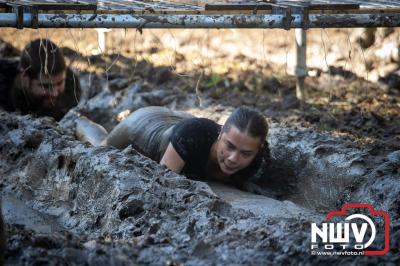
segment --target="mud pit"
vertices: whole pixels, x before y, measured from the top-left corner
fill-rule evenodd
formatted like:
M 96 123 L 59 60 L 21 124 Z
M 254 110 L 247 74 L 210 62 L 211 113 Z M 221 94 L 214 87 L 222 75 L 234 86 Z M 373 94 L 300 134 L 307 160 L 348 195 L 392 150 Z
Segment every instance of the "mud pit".
M 293 87 L 289 81 L 282 81 L 274 77 L 261 82 L 262 91 L 258 94 L 242 89 L 237 92 L 220 92 L 217 87 L 251 87 L 252 77 L 258 75 L 254 69 L 239 74 L 238 83 L 234 78 L 220 79 L 210 76 L 204 80 L 201 103 L 204 108 L 193 108 L 199 105 L 198 95 L 181 88 L 186 83 L 171 73 L 168 68 L 154 68 L 140 60 L 135 70 L 139 76 L 134 78 L 118 69 L 104 75 L 83 72 L 82 80 L 86 100 L 75 109 L 111 130 L 117 123 L 118 113 L 150 105 L 163 105 L 213 119 L 221 123 L 234 107 L 243 104 L 254 106 L 266 114 L 271 125 L 269 136 L 273 164 L 262 176 L 247 187 L 250 192 L 241 191 L 219 184 L 196 181 L 174 174 L 130 148 L 121 151 L 107 147 L 94 147 L 76 140 L 74 133 L 73 115 L 69 114 L 59 125 L 47 117 L 38 119 L 0 112 L 0 170 L 4 217 L 6 221 L 7 239 L 6 265 L 48 264 L 109 265 L 149 264 L 154 265 L 176 264 L 197 265 L 245 264 L 249 265 L 343 263 L 377 263 L 399 265 L 400 212 L 399 145 L 396 136 L 399 126 L 397 113 L 383 117 L 379 110 L 363 112 L 365 105 L 382 105 L 380 84 L 368 84 L 372 95 L 362 95 L 367 100 L 347 99 L 354 94 L 351 90 L 332 90 L 335 98 L 352 103 L 350 112 L 331 112 L 320 100 L 329 86 L 346 87 L 364 86 L 365 82 L 358 79 L 341 79 L 324 74 L 309 80 L 322 85 L 310 93 L 317 93 L 299 116 L 298 102 L 293 97 Z M 381 257 L 311 256 L 310 251 L 310 223 L 321 221 L 326 213 L 340 208 L 346 202 L 371 203 L 376 209 L 389 211 L 391 221 L 389 254 Z M 320 133 L 319 127 L 339 128 L 341 132 L 360 133 L 355 139 L 332 132 Z M 397 102 L 398 89 L 390 88 L 385 93 L 384 102 Z M 254 62 L 239 54 L 233 59 L 259 68 Z M 277 57 L 284 57 L 285 47 L 271 49 Z M 376 142 L 357 140 L 359 135 L 376 138 Z M 135 51 L 145 54 L 158 53 L 154 47 L 147 51 Z M 229 55 L 215 55 L 217 60 L 226 60 Z M 102 64 L 103 57 L 91 57 L 94 66 L 97 59 Z M 121 56 L 120 62 L 131 64 L 130 60 Z M 111 62 L 116 58 L 111 55 L 107 60 Z M 174 60 L 178 60 L 183 55 L 177 54 Z M 275 72 L 267 65 L 266 70 Z M 197 81 L 191 76 L 190 83 Z
M 189 265 L 220 264 L 278 264 L 333 262 L 399 262 L 399 256 L 392 256 L 398 252 L 399 221 L 398 217 L 400 186 L 398 175 L 400 152 L 393 152 L 386 157 L 370 155 L 367 147 L 359 148 L 351 141 L 339 139 L 304 128 L 291 128 L 272 123 L 269 138 L 274 166 L 247 188 L 258 195 L 217 184 L 191 180 L 171 172 L 128 147 L 122 151 L 108 147 L 94 147 L 76 140 L 71 129 L 73 115 L 69 114 L 59 125 L 49 118 L 35 118 L 0 112 L 1 183 L 4 213 L 8 234 L 6 263 L 11 265 L 41 263 L 57 264 L 67 261 L 78 264 L 101 265 L 115 264 L 128 265 L 136 263 L 158 265 L 181 263 Z M 376 208 L 388 210 L 392 215 L 392 253 L 382 257 L 319 257 L 310 255 L 310 223 L 323 220 L 323 212 L 339 208 L 343 202 L 361 202 L 373 204 Z M 98 103 L 104 102 L 95 98 L 79 106 L 77 110 L 96 117 L 106 118 L 96 112 Z M 229 112 L 229 108 L 213 118 L 222 120 Z M 207 110 L 195 110 L 191 113 L 207 116 Z M 112 97 L 116 111 L 120 107 Z M 104 98 L 116 96 L 106 92 Z M 130 88 L 124 93 L 131 95 Z M 136 98 L 141 93 L 136 90 Z M 110 119 L 109 124 L 117 123 Z

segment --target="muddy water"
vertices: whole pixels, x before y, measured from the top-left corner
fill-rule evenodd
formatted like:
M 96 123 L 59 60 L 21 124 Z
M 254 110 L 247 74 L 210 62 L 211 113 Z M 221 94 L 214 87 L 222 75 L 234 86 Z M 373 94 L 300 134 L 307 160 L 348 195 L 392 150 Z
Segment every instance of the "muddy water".
M 20 225 L 24 226 L 26 229 L 35 231 L 36 233 L 43 234 L 51 234 L 55 232 L 62 230 L 53 219 L 53 217 L 44 214 L 34 210 L 26 205 L 25 202 L 10 194 L 4 193 L 2 198 L 2 205 L 4 221 L 9 224 L 13 224 Z
M 211 188 L 220 198 L 229 203 L 232 207 L 248 211 L 257 216 L 272 218 L 286 218 L 284 219 L 295 218 L 300 219 L 303 217 L 311 218 L 315 220 L 322 219 L 322 216 L 313 210 L 299 206 L 292 202 L 287 200 L 282 201 L 261 195 L 239 190 L 233 187 L 227 186 L 220 183 L 207 183 Z
M 392 154 L 386 158 L 371 158 L 366 150 L 357 149 L 345 141 L 335 140 L 305 129 L 291 129 L 273 126 L 270 137 L 272 152 L 276 165 L 269 175 L 255 181 L 256 190 L 261 194 L 266 191 L 275 192 L 279 199 L 247 193 L 219 185 L 190 180 L 171 172 L 128 147 L 122 151 L 108 147 L 95 147 L 78 141 L 64 129 L 57 126 L 54 121 L 47 119 L 34 119 L 0 112 L 1 189 L 3 194 L 12 195 L 4 203 L 8 234 L 6 262 L 10 265 L 42 263 L 59 264 L 68 261 L 72 264 L 103 265 L 118 264 L 123 265 L 142 264 L 163 265 L 174 262 L 192 265 L 227 264 L 250 264 L 254 265 L 344 262 L 362 263 L 395 262 L 399 258 L 392 255 L 381 257 L 319 257 L 310 255 L 310 223 L 321 219 L 318 210 L 324 203 L 336 210 L 345 201 L 361 200 L 392 213 L 392 244 L 396 242 L 399 232 L 398 212 L 400 187 L 397 168 L 399 164 L 398 155 Z M 330 191 L 322 187 L 326 178 L 332 178 L 335 172 L 338 180 Z M 326 162 L 318 163 L 321 150 L 316 147 L 325 147 Z M 14 208 L 26 210 L 9 215 Z M 355 181 L 346 187 L 345 178 Z M 367 169 L 365 173 L 359 170 L 362 165 Z M 27 214 L 28 221 L 24 222 L 25 217 L 18 215 Z M 397 247 L 395 243 L 392 252 L 397 252 Z M 342 167 L 335 171 L 335 164 Z M 319 181 L 315 186 L 309 185 Z

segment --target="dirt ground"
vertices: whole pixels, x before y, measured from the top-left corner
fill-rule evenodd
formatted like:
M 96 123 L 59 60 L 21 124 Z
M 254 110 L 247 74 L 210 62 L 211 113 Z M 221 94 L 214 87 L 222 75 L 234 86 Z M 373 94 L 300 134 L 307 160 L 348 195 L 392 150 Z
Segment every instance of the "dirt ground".
M 93 30 L 19 30 L 2 29 L 2 39 L 20 50 L 29 39 L 40 37 L 53 39 L 60 47 L 66 47 L 65 52 L 74 68 L 84 73 L 90 72 L 98 74 L 108 80 L 109 88 L 125 86 L 117 79 L 123 76 L 125 83 L 140 81 L 151 90 L 162 86 L 190 93 L 196 92 L 199 98 L 194 107 L 205 107 L 203 98 L 212 99 L 212 105 L 233 106 L 244 104 L 254 106 L 263 111 L 270 120 L 310 127 L 340 136 L 351 138 L 361 144 L 368 143 L 376 145 L 377 152 L 383 152 L 387 149 L 398 149 L 400 144 L 400 127 L 398 118 L 400 109 L 400 85 L 398 48 L 399 44 L 399 29 L 384 37 L 381 29 L 377 31 L 375 43 L 371 47 L 364 49 L 358 44 L 362 29 L 316 29 L 308 31 L 308 42 L 307 63 L 310 69 L 306 84 L 309 97 L 305 104 L 301 105 L 295 97 L 295 79 L 294 74 L 295 62 L 294 31 L 272 30 L 145 30 L 141 33 L 132 29 L 114 30 L 106 33 L 106 49 L 103 56 L 99 56 L 99 44 L 97 40 L 97 32 Z
M 106 33 L 106 50 L 101 52 L 95 30 L 25 30 L 1 29 L 2 45 L 0 51 L 3 56 L 17 55 L 29 40 L 40 37 L 50 38 L 62 47 L 70 65 L 80 74 L 84 101 L 77 109 L 109 130 L 128 112 L 147 105 L 163 105 L 222 122 L 234 107 L 242 105 L 252 106 L 263 112 L 271 125 L 270 138 L 273 154 L 283 171 L 277 173 L 281 181 L 277 186 L 294 181 L 282 178 L 291 171 L 303 184 L 292 196 L 270 203 L 277 208 L 299 209 L 291 201 L 319 215 L 320 210 L 333 210 L 350 201 L 368 202 L 393 214 L 391 241 L 397 243 L 400 230 L 398 213 L 400 184 L 398 180 L 400 137 L 400 86 L 399 29 L 386 36 L 383 30 L 378 30 L 374 45 L 364 49 L 359 45 L 360 29 L 308 30 L 308 59 L 309 70 L 306 85 L 309 96 L 304 103 L 295 98 L 294 32 L 281 30 L 145 30 L 114 30 Z M 312 215 L 301 217 L 259 216 L 230 207 L 200 183 L 177 177 L 128 149 L 120 152 L 107 148 L 93 148 L 75 140 L 64 121 L 61 130 L 55 122 L 44 118 L 39 120 L 1 113 L 1 172 L 4 177 L 0 188 L 16 199 L 6 200 L 9 211 L 21 200 L 37 212 L 58 218 L 54 224 L 47 219 L 42 233 L 17 224 L 8 225 L 8 264 L 57 264 L 69 259 L 76 264 L 103 265 L 112 264 L 130 265 L 133 261 L 140 264 L 175 265 L 181 263 L 191 265 L 236 263 L 251 264 L 338 263 L 335 259 L 309 256 L 309 225 Z M 398 263 L 398 244 L 383 258 L 341 258 L 342 263 Z M 49 226 L 56 232 L 50 236 L 46 232 Z M 250 204 L 237 198 L 238 204 Z M 154 172 L 161 177 L 154 180 Z M 69 230 L 58 230 L 59 225 Z

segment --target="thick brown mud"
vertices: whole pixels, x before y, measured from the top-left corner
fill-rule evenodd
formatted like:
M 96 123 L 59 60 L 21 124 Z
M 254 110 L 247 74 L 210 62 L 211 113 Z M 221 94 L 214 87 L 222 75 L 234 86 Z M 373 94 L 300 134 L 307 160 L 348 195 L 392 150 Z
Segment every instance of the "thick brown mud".
M 106 69 L 115 58 L 134 69 L 124 70 L 116 64 L 106 74 L 97 74 L 88 69 L 82 71 L 83 100 L 75 110 L 101 125 L 109 132 L 130 112 L 145 106 L 165 106 L 223 122 L 234 106 L 247 105 L 257 108 L 268 117 L 271 127 L 268 139 L 273 162 L 242 191 L 219 184 L 191 180 L 171 172 L 140 154 L 131 147 L 121 150 L 110 147 L 94 147 L 77 139 L 75 135 L 75 115 L 72 111 L 58 124 L 52 119 L 21 116 L 0 111 L 0 186 L 6 235 L 5 265 L 178 265 L 273 265 L 370 264 L 399 265 L 400 214 L 400 154 L 398 112 L 399 87 L 397 63 L 387 65 L 397 69 L 392 75 L 373 83 L 361 78 L 368 64 L 365 59 L 351 62 L 351 68 L 331 66 L 326 71 L 317 64 L 316 75 L 307 79 L 311 99 L 302 108 L 294 95 L 294 78 L 279 75 L 282 64 L 259 65 L 245 56 L 247 49 L 225 52 L 227 43 L 217 46 L 225 51 L 211 60 L 218 64 L 231 57 L 249 66 L 241 70 L 231 70 L 223 74 L 206 74 L 199 82 L 199 91 L 195 95 L 196 75 L 178 75 L 168 66 L 156 67 L 143 60 L 111 55 L 91 56 L 83 59 Z M 390 250 L 385 256 L 313 256 L 310 247 L 310 224 L 323 220 L 328 211 L 339 210 L 347 202 L 367 203 L 390 214 Z M 287 44 L 277 48 L 271 44 L 278 38 L 270 38 L 268 60 L 287 58 Z M 173 51 L 177 66 L 192 59 L 180 49 L 182 54 Z M 148 45 L 134 55 L 153 54 L 161 60 L 156 48 Z M 339 32 L 334 32 L 332 43 L 347 44 L 347 38 L 339 40 Z M 335 48 L 325 56 L 334 55 L 342 63 L 341 54 Z M 376 65 L 369 76 L 379 78 L 376 72 L 383 67 Z M 77 60 L 78 53 L 72 49 L 67 57 Z M 341 47 L 340 51 L 348 53 L 349 49 Z M 380 234 L 376 242 L 384 242 Z M 322 57 L 311 59 L 324 62 Z M 269 74 L 259 72 L 260 68 Z
M 269 137 L 276 168 L 269 175 L 255 181 L 252 190 L 260 194 L 278 196 L 274 198 L 239 191 L 219 185 L 195 181 L 173 173 L 143 156 L 129 147 L 121 151 L 110 147 L 95 147 L 78 141 L 63 128 L 50 119 L 44 118 L 37 119 L 0 112 L 1 184 L 6 228 L 8 233 L 6 259 L 7 265 L 45 264 L 56 265 L 68 262 L 72 264 L 103 265 L 117 264 L 121 265 L 144 264 L 161 265 L 179 263 L 190 265 L 233 264 L 249 264 L 256 265 L 339 262 L 358 263 L 398 262 L 398 256 L 394 256 L 398 251 L 399 221 L 398 217 L 400 182 L 398 177 L 399 153 L 395 152 L 384 158 L 373 158 L 366 149 L 361 150 L 350 143 L 305 129 L 284 128 L 274 124 Z M 322 217 L 321 209 L 335 210 L 347 201 L 361 201 L 389 211 L 393 215 L 391 224 L 392 250 L 384 257 L 320 257 L 310 255 L 310 223 L 320 221 Z

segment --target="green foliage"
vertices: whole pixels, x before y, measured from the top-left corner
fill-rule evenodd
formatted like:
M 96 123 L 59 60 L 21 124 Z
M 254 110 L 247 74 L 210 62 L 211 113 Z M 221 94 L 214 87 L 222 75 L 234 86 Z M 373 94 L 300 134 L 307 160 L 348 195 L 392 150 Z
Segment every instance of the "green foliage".
M 215 87 L 220 84 L 223 80 L 224 78 L 222 76 L 215 74 L 213 74 L 207 82 L 206 80 L 205 87 L 208 89 Z

